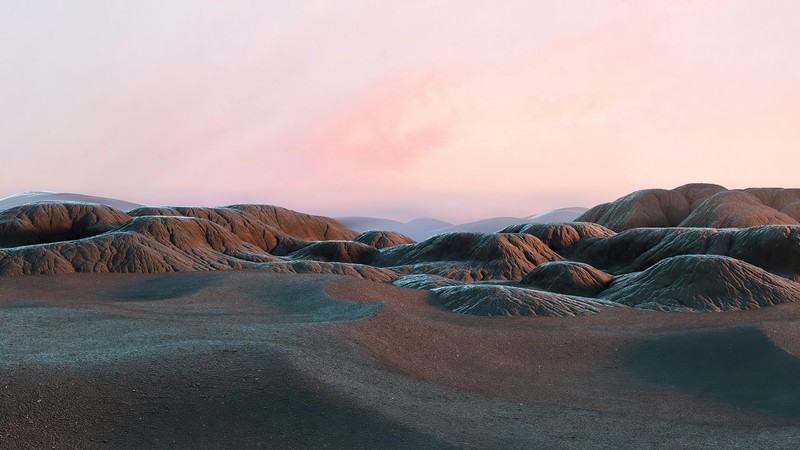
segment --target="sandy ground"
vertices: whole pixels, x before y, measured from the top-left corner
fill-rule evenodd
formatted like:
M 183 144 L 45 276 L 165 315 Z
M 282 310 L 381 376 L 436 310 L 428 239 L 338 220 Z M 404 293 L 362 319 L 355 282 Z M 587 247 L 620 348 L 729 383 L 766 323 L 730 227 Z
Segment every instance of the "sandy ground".
M 157 275 L 73 275 L 7 277 L 0 280 L 0 448 L 449 448 L 584 448 L 754 448 L 794 448 L 800 437 L 800 305 L 786 305 L 745 312 L 715 313 L 658 313 L 615 308 L 578 318 L 494 318 L 463 316 L 444 311 L 428 293 L 335 276 L 267 274 L 243 271 Z

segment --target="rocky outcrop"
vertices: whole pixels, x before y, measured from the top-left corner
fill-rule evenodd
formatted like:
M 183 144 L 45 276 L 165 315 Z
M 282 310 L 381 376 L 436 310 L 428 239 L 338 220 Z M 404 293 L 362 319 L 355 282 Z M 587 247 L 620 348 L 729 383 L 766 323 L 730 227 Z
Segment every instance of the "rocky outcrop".
M 793 279 L 800 278 L 800 226 L 769 225 L 740 229 L 666 228 L 646 228 L 629 230 L 612 236 L 589 239 L 579 242 L 570 249 L 572 258 L 590 264 L 595 267 L 617 274 L 642 271 L 667 258 L 682 255 L 714 255 L 729 256 L 754 265 L 778 275 Z
M 215 223 L 225 228 L 245 241 L 256 245 L 268 252 L 279 253 L 283 252 L 288 253 L 300 247 L 299 242 L 304 241 L 337 240 L 349 240 L 355 238 L 357 234 L 333 219 L 300 213 L 283 208 L 267 205 L 236 205 L 228 207 L 215 208 L 193 207 L 144 207 L 129 211 L 130 216 L 146 216 L 153 215 L 195 217 Z
M 761 202 L 758 197 L 746 192 L 738 191 L 722 191 L 709 198 L 692 211 L 681 223 L 682 227 L 740 228 L 772 224 L 798 224 L 797 220 L 788 215 Z
M 425 290 L 430 290 L 441 287 L 463 285 L 464 283 L 448 278 L 440 276 L 427 274 L 413 274 L 403 276 L 394 281 L 393 284 L 397 286 L 402 287 Z
M 556 293 L 588 297 L 594 297 L 609 286 L 614 277 L 587 264 L 569 261 L 545 262 L 535 268 L 519 282 L 523 285 Z
M 607 290 L 602 293 L 602 298 L 642 309 L 707 311 L 722 311 L 745 310 L 785 303 L 800 301 L 800 284 L 772 274 L 757 267 L 729 257 L 702 255 L 684 255 L 665 259 L 645 271 L 618 277 Z
M 486 284 L 467 285 L 443 287 L 432 289 L 444 307 L 456 313 L 484 316 L 547 316 L 556 317 L 575 316 L 596 313 L 606 307 L 619 306 L 614 304 L 595 300 L 556 294 L 528 289 Z
M 586 238 L 612 236 L 616 233 L 598 224 L 585 222 L 568 222 L 566 223 L 530 224 L 516 225 L 503 229 L 500 233 L 523 233 L 535 236 L 555 252 L 565 255 L 569 253 L 569 249 L 578 242 Z
M 284 273 L 303 274 L 307 273 L 340 275 L 364 279 L 371 281 L 389 283 L 394 281 L 399 277 L 394 272 L 366 265 L 311 261 L 285 261 L 253 265 L 253 268 L 261 271 L 273 273 Z
M 41 202 L 0 210 L 0 247 L 13 247 L 74 240 L 93 236 L 117 228 L 131 218 L 123 212 L 111 207 L 97 204 Z
M 535 237 L 527 234 L 518 234 L 448 233 L 431 238 L 417 244 L 400 245 L 384 249 L 376 260 L 376 265 L 384 267 L 412 266 L 412 273 L 426 273 L 443 276 L 462 281 L 476 281 L 489 279 L 502 280 L 518 280 L 538 265 L 545 262 L 564 259 Z
M 369 231 L 366 231 L 358 235 L 353 241 L 358 242 L 380 249 L 400 245 L 417 243 L 414 240 L 398 232 L 386 231 L 378 231 L 373 230 Z
M 375 248 L 369 245 L 358 242 L 348 241 L 318 241 L 310 244 L 288 255 L 290 259 L 301 260 L 307 260 L 331 262 L 366 264 L 372 263 L 380 252 Z
M 740 190 L 728 190 L 721 186 L 706 184 L 688 184 L 672 190 L 652 189 L 637 191 L 611 202 L 596 206 L 578 217 L 577 221 L 598 223 L 618 232 L 634 228 L 647 227 L 687 227 L 720 228 L 730 227 L 741 228 L 759 225 L 778 224 L 788 224 L 795 225 L 800 223 L 800 189 L 761 188 Z

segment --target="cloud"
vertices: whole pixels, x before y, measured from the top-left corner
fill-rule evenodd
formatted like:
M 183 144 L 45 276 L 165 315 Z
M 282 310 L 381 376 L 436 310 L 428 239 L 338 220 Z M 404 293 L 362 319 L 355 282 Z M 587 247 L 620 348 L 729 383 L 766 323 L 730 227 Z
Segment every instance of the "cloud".
M 438 148 L 446 145 L 449 138 L 450 120 L 442 109 L 441 101 L 436 96 L 442 91 L 435 77 L 401 73 L 377 81 L 347 97 L 309 121 L 307 129 L 292 131 L 300 135 L 289 139 L 295 141 L 293 149 L 303 155 L 308 162 L 323 167 L 349 168 L 354 171 L 403 171 Z

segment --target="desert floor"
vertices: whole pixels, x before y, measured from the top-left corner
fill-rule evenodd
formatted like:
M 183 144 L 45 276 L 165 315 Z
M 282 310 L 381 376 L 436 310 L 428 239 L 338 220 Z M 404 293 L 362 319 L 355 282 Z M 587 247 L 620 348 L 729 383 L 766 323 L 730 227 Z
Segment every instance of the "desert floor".
M 800 303 L 740 312 L 716 313 L 668 313 L 609 308 L 598 314 L 570 318 L 462 316 L 440 309 L 429 293 L 332 275 L 263 274 L 252 270 L 149 275 L 92 274 L 4 277 L 0 283 L 0 448 L 196 448 L 319 447 L 486 448 L 753 447 L 792 448 L 800 439 Z

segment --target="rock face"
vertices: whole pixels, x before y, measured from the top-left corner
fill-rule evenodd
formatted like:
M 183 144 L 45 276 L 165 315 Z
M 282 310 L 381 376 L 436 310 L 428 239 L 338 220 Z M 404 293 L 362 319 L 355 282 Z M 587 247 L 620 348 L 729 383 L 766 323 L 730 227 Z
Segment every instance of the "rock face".
M 609 237 L 598 237 L 580 241 L 571 248 L 573 258 L 587 263 L 598 268 L 617 274 L 641 271 L 667 258 L 680 255 L 716 255 L 732 257 L 754 265 L 778 275 L 793 279 L 800 279 L 800 226 L 789 226 L 769 225 L 740 229 L 676 228 L 654 228 L 633 229 Z
M 447 309 L 457 313 L 484 316 L 548 316 L 555 317 L 576 316 L 599 312 L 603 308 L 617 305 L 594 300 L 549 293 L 541 291 L 496 285 L 462 285 L 458 286 L 441 287 L 433 289 L 441 302 Z
M 429 290 L 441 287 L 464 285 L 464 283 L 448 278 L 440 276 L 427 274 L 414 274 L 402 276 L 392 283 L 397 286 L 416 289 Z
M 378 256 L 379 252 L 376 248 L 359 242 L 347 241 L 318 241 L 310 244 L 290 254 L 289 257 L 296 260 L 307 260 L 333 262 L 365 264 L 371 263 Z
M 702 203 L 689 214 L 680 224 L 685 227 L 738 228 L 772 224 L 798 224 L 797 220 L 779 210 L 765 204 L 757 197 L 747 192 L 737 191 L 723 191 L 714 195 Z
M 557 261 L 563 259 L 535 237 L 527 234 L 515 234 L 449 233 L 434 237 L 417 244 L 401 245 L 384 249 L 375 264 L 382 267 L 413 266 L 414 273 L 426 273 L 443 276 L 462 281 L 475 281 L 488 279 L 505 280 L 518 280 L 539 264 L 549 261 Z
M 614 277 L 587 264 L 569 261 L 545 262 L 536 267 L 523 278 L 520 283 L 524 285 L 543 290 L 565 294 L 589 297 L 594 297 L 609 286 Z
M 29 204 L 0 211 L 0 251 L 0 274 L 12 275 L 82 272 L 105 272 L 142 273 L 257 268 L 260 264 L 281 261 L 279 257 L 268 252 L 278 250 L 290 252 L 312 244 L 300 239 L 313 238 L 316 242 L 332 237 L 349 239 L 357 235 L 332 219 L 308 215 L 270 206 L 244 205 L 227 208 L 137 208 L 127 214 L 108 206 L 80 203 L 50 203 Z M 378 250 L 365 245 L 367 253 L 374 253 Z M 361 244 L 347 242 L 347 246 Z
M 254 265 L 253 268 L 261 271 L 273 273 L 287 273 L 302 274 L 306 273 L 321 274 L 329 274 L 346 276 L 364 279 L 371 281 L 388 283 L 396 280 L 398 276 L 392 271 L 365 265 L 340 263 L 309 261 L 290 261 L 259 264 Z
M 632 228 L 647 227 L 671 227 L 678 226 L 683 219 L 691 213 L 691 207 L 685 195 L 680 192 L 660 189 L 648 189 L 629 194 L 613 202 L 599 205 L 591 209 L 577 218 L 578 222 L 592 222 L 597 223 L 617 232 Z
M 745 310 L 800 300 L 800 284 L 769 273 L 757 267 L 729 257 L 700 255 L 686 255 L 665 259 L 645 271 L 619 277 L 613 283 L 602 295 L 604 299 L 644 309 L 671 310 L 717 311 Z
M 567 223 L 529 224 L 518 225 L 509 227 L 502 230 L 501 233 L 522 233 L 534 235 L 546 245 L 556 252 L 565 254 L 569 254 L 569 248 L 578 242 L 586 238 L 597 237 L 612 236 L 616 233 L 600 225 L 592 223 L 576 222 L 569 222 Z
M 728 190 L 721 186 L 706 184 L 688 184 L 672 190 L 651 189 L 634 192 L 612 202 L 596 206 L 575 219 L 580 222 L 592 222 L 597 223 L 617 232 L 633 228 L 648 227 L 695 227 L 714 228 L 733 227 L 740 228 L 758 225 L 777 224 L 800 224 L 800 189 L 763 188 L 739 190 Z
M 119 226 L 130 219 L 128 215 L 112 207 L 93 204 L 44 202 L 24 205 L 8 209 L 0 210 L 0 247 L 14 247 L 79 239 L 94 236 Z
M 357 234 L 333 219 L 319 216 L 313 216 L 270 205 L 235 205 L 221 208 L 187 207 L 144 207 L 129 211 L 130 216 L 150 216 L 154 215 L 194 217 L 213 222 L 227 229 L 245 241 L 255 244 L 267 252 L 271 252 L 277 248 L 292 251 L 298 247 L 297 241 L 348 240 L 355 238 Z
M 378 231 L 373 230 L 369 231 L 365 231 L 359 235 L 353 240 L 379 249 L 400 245 L 417 243 L 414 240 L 398 232 L 386 231 Z

